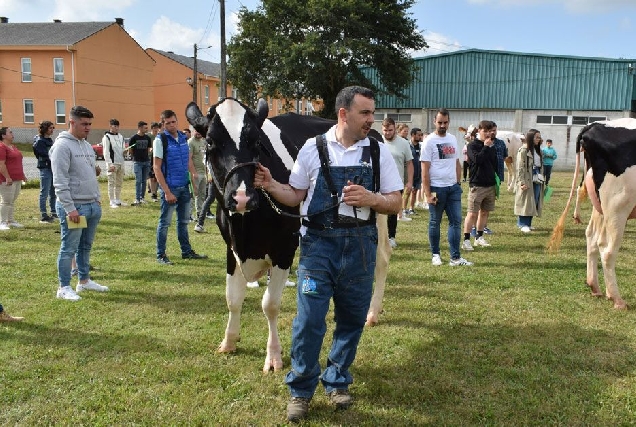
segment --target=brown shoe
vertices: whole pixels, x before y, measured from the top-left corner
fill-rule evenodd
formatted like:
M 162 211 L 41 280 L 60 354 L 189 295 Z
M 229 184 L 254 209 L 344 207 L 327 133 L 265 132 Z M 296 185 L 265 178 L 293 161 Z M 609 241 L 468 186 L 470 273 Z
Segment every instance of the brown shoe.
M 353 399 L 349 393 L 348 389 L 335 389 L 329 393 L 329 397 L 331 402 L 335 405 L 337 410 L 342 410 L 346 409 L 350 406 L 353 401 Z
M 23 320 L 25 318 L 23 317 L 14 317 L 8 314 L 4 311 L 0 312 L 0 322 L 19 322 Z
M 287 406 L 287 420 L 296 423 L 305 418 L 308 412 L 310 400 L 312 400 L 308 398 L 298 397 L 292 397 Z

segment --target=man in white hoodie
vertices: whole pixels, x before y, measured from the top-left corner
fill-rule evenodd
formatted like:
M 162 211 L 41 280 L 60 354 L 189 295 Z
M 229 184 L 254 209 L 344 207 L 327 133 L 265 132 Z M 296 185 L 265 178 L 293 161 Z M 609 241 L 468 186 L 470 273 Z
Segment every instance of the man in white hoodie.
M 61 234 L 61 245 L 57 261 L 59 285 L 57 298 L 73 301 L 82 299 L 77 293 L 87 290 L 102 292 L 108 291 L 108 287 L 99 284 L 91 280 L 89 273 L 90 253 L 97 227 L 101 217 L 101 196 L 96 176 L 99 172 L 91 145 L 86 140 L 91 128 L 93 115 L 91 111 L 81 106 L 75 106 L 70 110 L 69 119 L 70 129 L 59 134 L 49 153 L 53 176 L 53 183 L 57 199 L 56 211 L 60 220 Z M 76 256 L 79 280 L 75 292 L 70 285 L 72 258 Z
M 124 158 L 125 144 L 124 137 L 118 132 L 120 123 L 117 119 L 111 119 L 109 131 L 105 133 L 102 139 L 103 152 L 107 165 L 108 189 L 111 208 L 117 208 L 124 205 L 120 200 L 121 192 L 125 170 L 124 167 Z

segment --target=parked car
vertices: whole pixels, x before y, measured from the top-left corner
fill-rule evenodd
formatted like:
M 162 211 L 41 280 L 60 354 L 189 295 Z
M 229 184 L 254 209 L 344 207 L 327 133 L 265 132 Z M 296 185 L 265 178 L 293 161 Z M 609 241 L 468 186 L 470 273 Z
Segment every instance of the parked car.
M 102 143 L 100 142 L 101 143 L 93 144 L 92 147 L 94 151 L 96 160 L 105 160 Z M 132 160 L 132 153 L 129 152 L 129 150 L 125 150 L 124 153 L 124 159 L 127 160 Z M 127 149 L 128 147 L 130 138 L 124 138 L 125 146 Z

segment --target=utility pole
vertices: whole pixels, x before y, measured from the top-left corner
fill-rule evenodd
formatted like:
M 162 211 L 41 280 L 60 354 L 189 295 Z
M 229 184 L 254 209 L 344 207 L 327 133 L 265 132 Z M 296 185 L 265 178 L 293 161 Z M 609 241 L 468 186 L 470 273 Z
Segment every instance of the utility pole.
M 193 76 L 193 80 L 192 84 L 193 92 L 193 102 L 197 103 L 197 82 L 198 78 L 197 65 L 197 45 L 195 42 L 194 47 L 194 55 Z
M 220 100 L 225 99 L 227 95 L 226 58 L 226 49 L 225 26 L 225 0 L 220 0 L 220 32 L 221 48 L 220 81 L 219 96 Z

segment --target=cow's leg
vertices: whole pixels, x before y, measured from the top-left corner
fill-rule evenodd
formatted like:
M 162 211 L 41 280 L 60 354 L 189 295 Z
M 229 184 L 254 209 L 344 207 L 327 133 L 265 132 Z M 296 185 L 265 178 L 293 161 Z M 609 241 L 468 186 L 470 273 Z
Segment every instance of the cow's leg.
M 603 270 L 607 298 L 614 302 L 614 308 L 619 309 L 627 309 L 625 301 L 621 298 L 617 283 L 615 268 L 616 259 L 623 239 L 627 218 L 631 210 L 627 212 L 622 212 L 617 209 L 613 215 L 608 215 L 604 217 L 603 227 L 600 234 L 598 242 Z
M 246 281 L 238 266 L 232 275 L 228 274 L 226 280 L 226 301 L 229 312 L 229 317 L 225 333 L 225 338 L 218 348 L 218 352 L 227 353 L 236 351 L 236 344 L 240 339 L 240 321 L 242 305 L 244 301 L 246 293 Z
M 515 172 L 514 168 L 513 159 L 512 157 L 508 157 L 504 160 L 507 172 L 507 190 L 510 192 L 514 191 L 515 179 Z
M 598 241 L 603 219 L 599 212 L 593 211 L 588 225 L 586 229 L 587 264 L 587 272 L 586 283 L 590 288 L 593 296 L 599 297 L 602 296 L 599 285 L 598 274 L 598 268 L 599 248 L 597 243 Z
M 283 366 L 282 357 L 282 349 L 277 327 L 277 322 L 280 311 L 282 297 L 282 293 L 289 275 L 289 269 L 281 269 L 274 266 L 271 270 L 270 280 L 262 300 L 262 309 L 268 321 L 269 334 L 267 344 L 267 352 L 263 370 L 267 374 L 272 368 L 275 372 L 281 370 Z
M 378 230 L 378 243 L 376 257 L 376 264 L 374 273 L 375 277 L 375 286 L 366 321 L 366 326 L 374 326 L 378 324 L 379 320 L 379 315 L 382 311 L 383 299 L 387 275 L 388 275 L 388 266 L 392 251 L 388 238 L 388 232 L 387 215 L 378 214 L 376 222 Z

